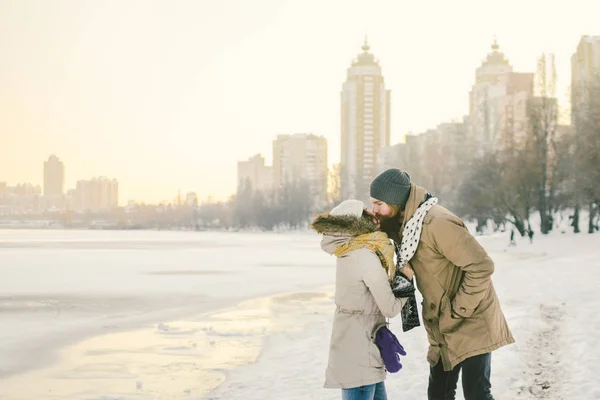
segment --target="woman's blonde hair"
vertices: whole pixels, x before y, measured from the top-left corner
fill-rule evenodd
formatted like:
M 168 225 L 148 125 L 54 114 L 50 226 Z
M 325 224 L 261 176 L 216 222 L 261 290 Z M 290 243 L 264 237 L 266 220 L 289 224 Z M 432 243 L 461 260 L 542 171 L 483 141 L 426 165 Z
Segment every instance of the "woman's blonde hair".
M 399 213 L 400 209 L 400 206 L 396 205 L 393 205 L 389 204 L 389 206 L 392 210 L 392 217 L 396 217 Z

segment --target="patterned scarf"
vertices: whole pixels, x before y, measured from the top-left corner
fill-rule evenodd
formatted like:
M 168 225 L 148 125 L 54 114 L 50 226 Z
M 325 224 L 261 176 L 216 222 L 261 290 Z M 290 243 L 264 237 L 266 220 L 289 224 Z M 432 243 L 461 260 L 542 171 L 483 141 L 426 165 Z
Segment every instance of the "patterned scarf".
M 400 268 L 404 267 L 413 257 L 417 249 L 421 234 L 423 222 L 427 213 L 439 200 L 435 197 L 428 195 L 426 200 L 418 207 L 416 211 L 403 228 L 401 244 L 394 242 L 397 258 L 397 270 L 391 283 L 392 289 L 396 297 L 405 298 L 409 298 L 401 311 L 403 330 L 405 332 L 420 325 L 414 285 L 413 281 L 408 279 L 405 275 L 400 272 Z
M 359 248 L 367 248 L 376 254 L 380 260 L 383 268 L 385 269 L 389 280 L 391 281 L 396 274 L 396 266 L 393 261 L 394 253 L 394 248 L 387 235 L 383 232 L 373 232 L 351 238 L 347 243 L 338 247 L 334 253 L 334 255 L 339 257 Z

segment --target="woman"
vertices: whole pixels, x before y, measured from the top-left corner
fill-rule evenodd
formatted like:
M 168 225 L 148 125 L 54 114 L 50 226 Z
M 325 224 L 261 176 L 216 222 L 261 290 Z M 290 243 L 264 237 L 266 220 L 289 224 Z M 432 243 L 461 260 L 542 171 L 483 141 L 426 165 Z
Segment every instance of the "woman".
M 393 277 L 396 269 L 393 260 L 394 248 L 386 234 L 378 231 L 377 220 L 365 208 L 363 202 L 356 200 L 348 200 L 335 207 L 331 212 L 316 216 L 311 228 L 324 235 L 320 246 L 324 251 L 337 257 L 335 301 L 337 307 L 334 317 L 328 365 L 326 373 L 325 388 L 341 388 L 343 400 L 387 400 L 384 383 L 386 372 L 380 350 L 374 341 L 375 333 L 379 327 L 386 325 L 386 317 L 391 318 L 399 314 L 406 300 L 396 298 L 391 289 L 389 277 Z

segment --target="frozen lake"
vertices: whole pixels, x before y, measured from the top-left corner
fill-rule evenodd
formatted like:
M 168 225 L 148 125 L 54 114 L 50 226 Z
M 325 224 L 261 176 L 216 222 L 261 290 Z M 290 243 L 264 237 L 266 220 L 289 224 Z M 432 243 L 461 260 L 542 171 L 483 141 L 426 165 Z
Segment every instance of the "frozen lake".
M 29 376 L 26 372 L 52 366 L 67 353 L 84 360 L 76 351 L 78 345 L 90 346 L 82 339 L 98 337 L 106 343 L 118 343 L 139 356 L 119 360 L 125 365 L 144 363 L 139 346 L 150 354 L 161 346 L 160 339 L 186 336 L 180 333 L 214 329 L 213 324 L 203 317 L 211 311 L 222 310 L 216 318 L 227 319 L 228 312 L 236 329 L 251 330 L 256 318 L 251 315 L 244 318 L 230 313 L 252 313 L 258 306 L 242 301 L 250 299 L 268 299 L 270 294 L 303 292 L 332 282 L 334 275 L 330 258 L 319 250 L 319 238 L 312 234 L 249 234 L 190 232 L 54 231 L 0 230 L 0 380 L 0 399 L 32 398 L 33 393 L 19 395 L 20 376 Z M 113 393 L 117 395 L 148 392 L 149 383 L 141 383 L 139 374 L 120 371 L 126 374 L 112 380 L 120 382 Z M 35 395 L 49 398 L 76 399 L 97 396 L 95 387 L 62 391 L 55 387 L 57 381 L 47 383 L 54 388 L 52 395 L 46 390 Z M 198 376 L 197 383 L 180 391 L 200 393 L 212 387 Z M 97 371 L 94 378 L 104 390 L 111 387 L 109 381 L 102 382 L 101 375 L 109 377 L 115 372 Z M 252 361 L 260 347 L 257 342 L 247 360 L 230 362 L 236 364 Z M 220 370 L 223 366 L 206 362 L 206 370 Z M 231 338 L 240 335 L 222 324 Z M 226 356 L 221 361 L 216 350 L 214 357 L 227 367 Z M 216 372 L 214 380 L 220 383 L 223 374 Z M 95 363 L 96 359 L 85 359 L 85 364 Z M 71 368 L 80 371 L 82 366 L 73 364 Z M 78 385 L 71 383 L 60 385 L 73 388 Z M 260 304 L 260 308 L 268 311 L 268 305 Z M 214 334 L 213 347 L 220 335 Z M 227 346 L 221 346 L 220 353 L 224 352 Z M 82 374 L 84 378 L 89 376 L 89 371 Z

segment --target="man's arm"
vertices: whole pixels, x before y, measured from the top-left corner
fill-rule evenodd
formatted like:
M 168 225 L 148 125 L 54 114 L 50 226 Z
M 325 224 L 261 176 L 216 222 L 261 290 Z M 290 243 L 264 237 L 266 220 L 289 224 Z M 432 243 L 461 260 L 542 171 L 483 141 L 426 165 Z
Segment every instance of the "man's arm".
M 469 318 L 478 306 L 488 291 L 491 281 L 491 276 L 494 271 L 494 263 L 480 244 L 468 231 L 462 222 L 458 218 L 450 217 L 438 217 L 431 220 L 429 231 L 435 247 L 438 251 L 451 262 L 464 271 L 464 278 L 460 288 L 452 302 L 452 308 L 455 313 L 465 318 Z

